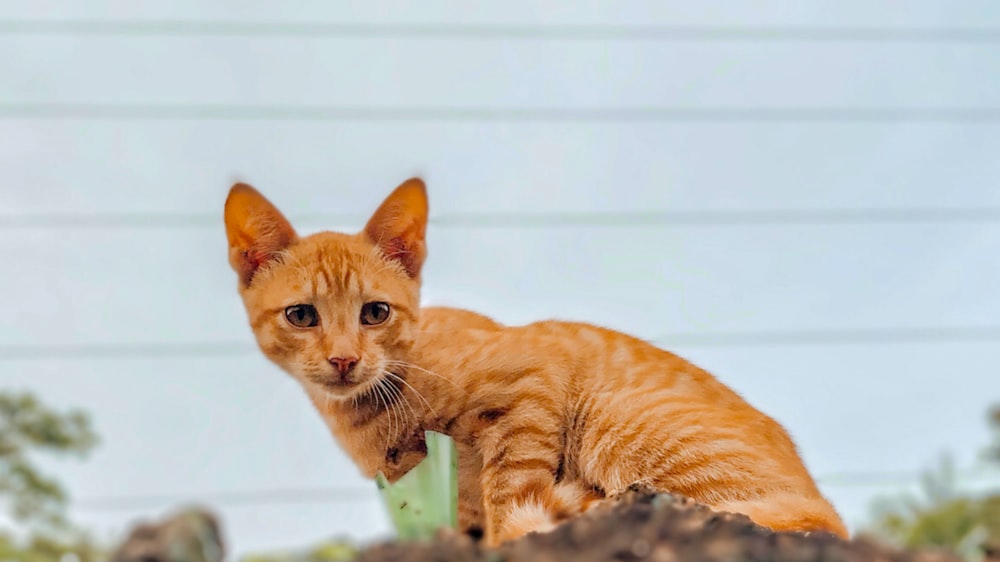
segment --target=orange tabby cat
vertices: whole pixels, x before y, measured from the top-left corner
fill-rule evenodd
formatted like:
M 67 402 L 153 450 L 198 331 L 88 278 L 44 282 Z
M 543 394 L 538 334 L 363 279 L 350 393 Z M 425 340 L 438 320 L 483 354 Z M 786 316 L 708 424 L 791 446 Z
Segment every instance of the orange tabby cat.
M 482 526 L 488 546 L 548 527 L 600 500 L 636 486 L 687 495 L 718 510 L 738 512 L 774 530 L 827 531 L 846 537 L 846 528 L 829 502 L 820 493 L 784 429 L 708 373 L 677 356 L 631 336 L 587 324 L 551 321 L 507 328 L 481 315 L 456 309 L 419 307 L 420 272 L 426 256 L 425 235 L 428 208 L 423 182 L 413 178 L 397 188 L 378 209 L 360 234 L 324 232 L 300 238 L 279 211 L 253 188 L 239 183 L 231 189 L 225 208 L 230 263 L 239 276 L 240 292 L 261 351 L 301 383 L 342 447 L 369 478 L 381 470 L 393 481 L 411 468 L 426 454 L 422 431 L 431 429 L 453 436 L 459 449 L 460 522 L 465 529 Z

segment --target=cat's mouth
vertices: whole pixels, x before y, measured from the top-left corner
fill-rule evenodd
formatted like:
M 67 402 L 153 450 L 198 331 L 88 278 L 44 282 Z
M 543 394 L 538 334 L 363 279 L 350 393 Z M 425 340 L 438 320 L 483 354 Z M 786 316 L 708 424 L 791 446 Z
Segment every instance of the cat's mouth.
M 341 392 L 348 390 L 358 385 L 358 382 L 344 380 L 334 377 L 322 377 L 324 378 L 313 379 L 312 382 L 332 391 Z
M 351 377 L 343 377 L 332 374 L 315 374 L 305 376 L 310 383 L 320 388 L 333 398 L 344 400 L 362 395 L 368 392 L 379 383 L 378 377 L 365 376 Z
M 360 380 L 346 379 L 335 376 L 306 376 L 309 382 L 321 388 L 334 397 L 339 398 L 348 398 L 363 391 L 367 387 L 366 380 Z

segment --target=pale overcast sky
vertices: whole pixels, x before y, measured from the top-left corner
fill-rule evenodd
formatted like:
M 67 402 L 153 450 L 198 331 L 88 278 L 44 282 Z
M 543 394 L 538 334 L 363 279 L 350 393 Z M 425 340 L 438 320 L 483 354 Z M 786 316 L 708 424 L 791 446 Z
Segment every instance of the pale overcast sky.
M 458 0 L 353 2 L 0 0 L 0 244 L 7 248 L 0 284 L 0 386 L 35 391 L 57 406 L 89 409 L 103 442 L 86 462 L 47 463 L 77 498 L 71 515 L 108 538 L 140 515 L 158 515 L 189 500 L 201 500 L 221 512 L 234 552 L 293 547 L 338 534 L 366 541 L 389 530 L 372 483 L 364 481 L 337 448 L 297 386 L 255 350 L 227 261 L 220 212 L 228 186 L 239 177 L 261 188 L 305 231 L 357 227 L 392 187 L 418 172 L 428 181 L 433 216 L 425 300 L 467 306 L 511 323 L 553 317 L 593 321 L 656 340 L 715 373 L 789 428 L 823 487 L 854 528 L 866 520 L 871 497 L 913 487 L 916 472 L 948 450 L 968 469 L 987 438 L 983 413 L 1000 395 L 1000 48 L 996 33 L 917 33 L 926 28 L 1000 28 L 1000 5 L 994 0 L 668 2 L 463 2 Z M 963 487 L 1000 486 L 997 476 L 968 474 Z M 240 28 L 226 22 L 264 23 Z

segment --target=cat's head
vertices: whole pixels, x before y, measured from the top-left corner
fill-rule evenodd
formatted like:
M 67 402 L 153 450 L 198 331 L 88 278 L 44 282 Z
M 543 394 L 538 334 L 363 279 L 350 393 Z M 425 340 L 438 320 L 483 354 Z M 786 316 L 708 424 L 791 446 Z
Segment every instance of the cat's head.
M 239 288 L 256 340 L 265 355 L 315 393 L 342 400 L 366 392 L 406 360 L 418 330 L 420 271 L 426 256 L 425 237 L 428 209 L 424 183 L 415 177 L 398 186 L 375 212 L 363 230 L 356 234 L 323 232 L 300 238 L 286 218 L 262 194 L 244 183 L 232 186 L 225 205 L 225 222 L 229 248 L 229 261 L 239 278 Z

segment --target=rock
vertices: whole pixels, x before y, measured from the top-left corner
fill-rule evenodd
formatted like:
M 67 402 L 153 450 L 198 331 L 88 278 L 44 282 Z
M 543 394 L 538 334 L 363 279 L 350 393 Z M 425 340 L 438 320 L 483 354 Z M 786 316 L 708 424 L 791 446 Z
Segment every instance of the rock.
M 158 523 L 140 522 L 135 525 L 125 540 L 112 555 L 111 562 L 221 562 L 226 555 L 217 518 L 209 511 L 198 508 L 191 508 L 170 515 Z
M 1000 562 L 1000 541 L 995 542 L 989 542 L 983 545 L 982 549 L 984 557 L 983 562 Z M 1000 407 L 996 410 L 1000 415 Z

